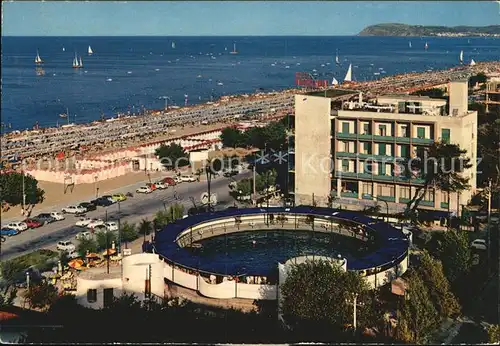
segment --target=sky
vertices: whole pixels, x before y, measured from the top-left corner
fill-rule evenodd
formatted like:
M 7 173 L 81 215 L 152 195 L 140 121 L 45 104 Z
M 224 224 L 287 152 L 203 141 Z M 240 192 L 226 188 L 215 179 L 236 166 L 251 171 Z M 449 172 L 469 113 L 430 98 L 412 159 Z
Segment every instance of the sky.
M 336 1 L 323 2 L 309 1 L 261 1 L 201 1 L 197 2 L 179 1 L 70 1 L 61 2 L 40 1 L 11 1 L 2 3 L 2 36 L 150 36 L 200 36 L 281 35 L 355 35 L 366 26 L 381 23 L 401 23 L 419 25 L 443 25 L 447 26 L 466 25 L 482 26 L 500 24 L 500 3 L 492 1 L 431 2 L 385 1 L 344 2 Z

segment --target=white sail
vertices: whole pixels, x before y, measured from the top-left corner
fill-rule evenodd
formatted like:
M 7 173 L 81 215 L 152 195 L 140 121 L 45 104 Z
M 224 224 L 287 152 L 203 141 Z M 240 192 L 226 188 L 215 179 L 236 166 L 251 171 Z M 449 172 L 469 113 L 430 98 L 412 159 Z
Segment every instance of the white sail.
M 73 68 L 78 68 L 79 66 L 79 64 L 78 59 L 76 54 L 75 52 L 75 56 L 73 60 Z
M 333 78 L 332 83 L 330 84 L 335 85 L 339 85 L 339 82 L 335 79 L 337 78 Z
M 340 64 L 339 58 L 338 55 L 338 53 L 335 58 L 335 60 L 336 64 Z
M 39 55 L 39 53 L 37 50 L 37 54 L 35 58 L 35 63 L 42 63 L 42 60 Z
M 175 42 L 172 42 L 171 45 L 172 49 L 175 49 L 176 47 Z
M 429 49 L 428 48 L 428 44 L 426 41 L 425 46 L 425 50 Z
M 348 70 L 344 79 L 344 81 L 348 82 L 352 81 L 352 64 L 349 64 L 349 66 Z
M 79 63 L 79 67 L 83 67 L 82 59 L 80 56 Z
M 89 55 L 93 54 L 93 52 L 91 47 L 89 44 L 88 49 L 88 53 Z
M 412 48 L 412 44 L 410 40 L 409 43 L 409 48 Z
M 62 49 L 63 53 L 65 51 L 65 47 L 63 47 Z
M 471 58 L 470 66 L 472 66 L 476 65 L 476 62 L 472 59 Z
M 463 63 L 463 49 L 460 53 L 459 58 L 460 63 Z

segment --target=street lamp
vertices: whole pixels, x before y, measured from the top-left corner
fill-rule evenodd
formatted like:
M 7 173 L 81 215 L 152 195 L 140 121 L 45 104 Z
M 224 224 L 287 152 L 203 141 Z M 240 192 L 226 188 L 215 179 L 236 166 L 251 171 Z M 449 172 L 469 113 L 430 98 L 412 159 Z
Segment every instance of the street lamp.
M 161 96 L 160 99 L 164 99 L 165 101 L 165 111 L 168 111 L 168 100 L 171 100 L 169 96 Z

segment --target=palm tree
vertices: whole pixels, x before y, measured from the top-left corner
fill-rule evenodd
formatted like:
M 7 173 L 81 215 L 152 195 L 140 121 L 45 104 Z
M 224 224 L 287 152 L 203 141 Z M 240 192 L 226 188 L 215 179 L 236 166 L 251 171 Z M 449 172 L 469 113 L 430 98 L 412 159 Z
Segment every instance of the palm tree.
M 152 222 L 146 219 L 143 219 L 139 225 L 139 233 L 143 234 L 144 238 L 144 244 L 146 241 L 146 235 L 149 235 L 151 231 L 152 226 Z
M 429 188 L 433 187 L 434 189 L 448 192 L 448 196 L 453 192 L 459 193 L 469 187 L 469 178 L 462 175 L 463 171 L 471 167 L 470 158 L 465 156 L 467 150 L 461 149 L 458 145 L 442 142 L 436 142 L 426 149 L 421 149 L 417 151 L 417 157 L 409 161 L 408 167 L 404 171 L 404 175 L 408 178 L 413 179 L 418 178 L 423 179 L 423 184 L 418 186 L 413 197 L 408 203 L 406 212 L 410 214 L 414 214 Z

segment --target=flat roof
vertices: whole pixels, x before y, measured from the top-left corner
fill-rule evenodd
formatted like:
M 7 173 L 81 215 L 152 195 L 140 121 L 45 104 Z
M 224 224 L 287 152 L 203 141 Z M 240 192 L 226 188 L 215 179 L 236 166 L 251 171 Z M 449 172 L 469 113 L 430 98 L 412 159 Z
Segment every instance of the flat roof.
M 303 93 L 303 95 L 316 96 L 320 97 L 333 98 L 340 96 L 348 95 L 349 94 L 356 95 L 360 92 L 354 90 L 334 89 L 326 89 L 328 90 L 321 91 L 317 91 L 307 92 Z
M 406 236 L 398 229 L 387 223 L 379 221 L 357 212 L 317 207 L 302 206 L 291 208 L 276 207 L 264 208 L 232 209 L 217 212 L 197 214 L 167 225 L 161 231 L 156 234 L 153 246 L 155 253 L 179 265 L 205 272 L 217 273 L 224 275 L 237 275 L 241 270 L 236 263 L 224 261 L 224 255 L 211 259 L 201 258 L 187 249 L 180 247 L 176 241 L 178 235 L 189 228 L 209 221 L 246 215 L 256 215 L 269 213 L 276 214 L 282 213 L 300 215 L 313 215 L 327 217 L 333 220 L 354 222 L 364 226 L 367 231 L 374 235 L 378 248 L 362 257 L 347 261 L 347 270 L 366 270 L 394 263 L 405 255 L 408 250 L 408 242 Z M 269 275 L 263 269 L 250 263 L 244 268 L 247 275 Z

